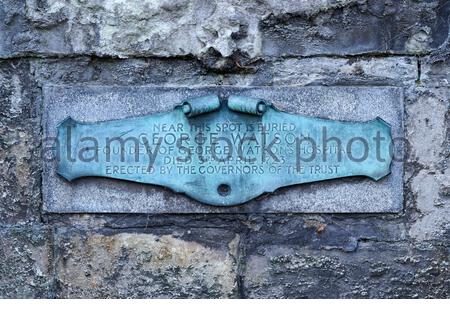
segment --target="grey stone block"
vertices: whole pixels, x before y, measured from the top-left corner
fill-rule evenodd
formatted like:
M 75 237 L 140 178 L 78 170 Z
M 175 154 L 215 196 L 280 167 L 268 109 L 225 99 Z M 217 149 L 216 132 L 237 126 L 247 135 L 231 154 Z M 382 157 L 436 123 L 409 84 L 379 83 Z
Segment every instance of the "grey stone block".
M 40 179 L 41 172 L 40 151 L 40 124 L 34 108 L 33 91 L 33 82 L 29 75 L 29 64 L 25 61 L 0 61 L 0 173 L 1 177 L 0 190 L 0 224 L 13 224 L 38 220 L 39 216 L 41 200 Z
M 261 21 L 262 45 L 262 51 L 265 55 L 278 56 L 283 55 L 288 56 L 295 55 L 308 56 L 318 54 L 346 55 L 379 52 L 417 53 L 426 52 L 444 42 L 446 34 L 440 30 L 448 30 L 447 20 L 449 4 L 436 1 L 425 2 L 407 1 L 402 2 L 364 1 L 346 1 L 342 2 L 328 2 L 325 11 L 313 6 L 308 10 L 288 11 L 296 5 L 288 6 L 285 14 L 274 14 Z M 279 5 L 285 7 L 284 3 Z
M 59 284 L 57 294 L 58 298 L 224 298 L 236 296 L 237 290 L 237 265 L 235 260 L 239 238 L 230 232 L 217 229 L 214 232 L 205 228 L 199 228 L 189 232 L 185 230 L 174 231 L 164 234 L 154 234 L 142 232 L 119 232 L 115 231 L 101 232 L 60 229 L 56 236 L 57 250 L 56 269 L 56 278 Z M 206 241 L 220 241 L 220 246 L 207 244 Z
M 295 186 L 281 189 L 263 198 L 258 198 L 240 206 L 224 208 L 205 205 L 161 187 L 97 178 L 85 178 L 69 183 L 55 173 L 55 161 L 45 161 L 43 178 L 44 208 L 45 212 L 121 212 L 152 213 L 267 212 L 399 212 L 403 206 L 403 163 L 398 161 L 393 162 L 391 175 L 377 182 L 362 178 L 352 178 Z M 100 121 L 168 111 L 176 104 L 188 97 L 212 93 L 217 93 L 223 96 L 233 93 L 243 93 L 271 101 L 284 110 L 309 116 L 322 117 L 338 120 L 367 121 L 379 116 L 392 125 L 393 137 L 403 137 L 402 126 L 403 106 L 401 89 L 389 87 L 286 87 L 282 88 L 262 87 L 247 88 L 217 87 L 191 89 L 185 88 L 83 86 L 49 86 L 44 89 L 44 113 L 43 118 L 45 138 L 56 137 L 56 125 L 70 115 L 78 121 Z
M 445 33 L 440 30 L 448 30 L 448 4 L 438 0 L 420 1 L 356 1 L 352 0 L 338 1 L 238 1 L 224 0 L 218 1 L 180 0 L 171 2 L 150 0 L 125 4 L 119 1 L 107 0 L 96 1 L 95 5 L 74 0 L 36 1 L 5 0 L 0 8 L 0 57 L 32 55 L 55 55 L 92 54 L 104 56 L 183 56 L 192 55 L 198 57 L 211 54 L 220 57 L 230 57 L 238 55 L 253 57 L 265 55 L 279 56 L 288 55 L 313 55 L 318 54 L 341 55 L 370 53 L 424 53 L 440 45 L 445 39 Z
M 248 224 L 253 226 L 245 238 L 246 253 L 243 262 L 242 292 L 244 298 L 448 298 L 450 293 L 449 286 L 448 250 L 444 240 L 436 243 L 409 242 L 404 219 L 392 215 L 386 218 L 360 218 L 354 215 L 304 215 L 303 219 L 299 216 L 278 216 L 255 216 Z
M 53 280 L 53 264 L 52 233 L 48 228 L 37 226 L 25 227 L 18 227 L 4 228 L 0 229 L 0 298 L 48 298 L 52 297 Z
M 450 170 L 448 159 L 450 155 L 450 96 L 447 87 L 428 88 L 420 87 L 407 91 L 405 98 L 408 102 L 406 114 L 407 139 L 409 143 L 409 151 L 408 162 L 413 165 L 404 175 L 407 176 L 413 174 L 408 184 L 410 191 L 413 196 L 411 203 L 418 215 L 413 217 L 409 233 L 412 238 L 420 242 L 427 240 L 449 240 L 450 224 Z
M 449 283 L 448 252 L 446 248 L 442 246 L 420 248 L 404 243 L 394 243 L 369 241 L 355 242 L 355 250 L 351 252 L 339 249 L 311 249 L 311 247 L 301 247 L 292 243 L 284 245 L 277 244 L 260 246 L 246 256 L 246 266 L 243 277 L 243 293 L 246 298 L 446 298 L 450 296 Z
M 161 58 L 147 59 L 98 59 L 86 57 L 79 58 L 47 59 L 30 60 L 31 70 L 37 81 L 45 84 L 71 84 L 92 83 L 108 85 L 119 85 L 198 86 L 224 85 L 239 86 L 293 86 L 319 85 L 332 86 L 340 85 L 369 86 L 403 86 L 415 84 L 418 77 L 418 65 L 416 57 L 396 57 L 385 57 L 335 58 L 331 57 L 309 58 L 289 58 L 253 64 L 248 72 L 233 72 L 226 75 L 209 72 L 204 63 L 194 59 L 165 59 Z
M 431 88 L 436 87 L 450 87 L 450 59 L 446 58 L 447 59 L 443 61 L 439 61 L 432 63 L 426 58 L 421 60 L 421 74 L 420 83 L 426 86 Z M 450 43 L 448 46 L 450 47 Z
M 408 57 L 386 57 L 356 58 L 317 57 L 304 59 L 292 58 L 287 58 L 273 62 L 270 71 L 272 78 L 273 85 L 281 86 L 286 85 L 299 85 L 303 86 L 308 85 L 337 85 L 398 86 L 413 85 L 417 79 L 418 75 L 418 70 L 416 58 Z

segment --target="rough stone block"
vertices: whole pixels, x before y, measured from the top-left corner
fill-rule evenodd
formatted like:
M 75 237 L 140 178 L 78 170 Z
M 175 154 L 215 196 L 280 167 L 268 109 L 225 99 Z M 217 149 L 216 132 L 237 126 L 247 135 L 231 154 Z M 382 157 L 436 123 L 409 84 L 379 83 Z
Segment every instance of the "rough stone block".
M 0 9 L 0 57 L 22 56 L 27 54 L 42 55 L 71 54 L 94 54 L 104 56 L 183 56 L 192 55 L 200 57 L 211 53 L 220 57 L 246 56 L 251 58 L 263 55 L 281 56 L 286 55 L 313 55 L 320 54 L 339 55 L 358 54 L 370 52 L 423 53 L 440 45 L 446 39 L 444 30 L 448 30 L 447 19 L 450 5 L 439 0 L 421 1 L 373 1 L 369 0 L 321 1 L 246 1 L 224 0 L 213 1 L 187 0 L 166 1 L 142 0 L 123 1 L 115 0 L 102 0 L 92 3 L 75 0 L 27 1 L 6 0 Z
M 53 296 L 53 261 L 52 238 L 51 231 L 44 227 L 36 226 L 24 227 L 0 228 L 0 298 L 49 298 Z
M 390 85 L 401 86 L 414 84 L 418 77 L 418 70 L 416 58 L 402 57 L 370 58 L 340 58 L 316 57 L 314 58 L 288 58 L 274 62 L 270 70 L 273 85 L 347 85 L 351 84 L 356 85 Z
M 442 171 L 438 170 L 437 171 L 424 169 L 419 172 L 412 178 L 411 185 L 411 191 L 414 198 L 414 206 L 420 215 L 416 217 L 410 227 L 409 235 L 416 241 L 433 240 L 441 240 L 446 243 L 450 243 L 450 168 L 447 168 Z
M 163 234 L 156 234 L 137 232 L 105 232 L 101 233 L 64 229 L 60 229 L 56 237 L 57 251 L 56 269 L 58 286 L 57 296 L 62 298 L 223 298 L 235 296 L 237 289 L 236 263 L 235 261 L 239 237 L 218 229 L 214 231 L 203 229 L 184 230 Z M 216 243 L 212 245 L 208 244 L 211 240 Z
M 409 160 L 416 162 L 427 168 L 435 168 L 439 166 L 439 162 L 445 157 L 445 153 L 449 151 L 445 149 L 447 138 L 448 123 L 447 116 L 450 111 L 450 100 L 447 88 L 429 88 L 419 87 L 407 91 L 406 99 L 407 103 L 405 107 L 407 117 L 406 121 L 407 137 L 410 149 Z
M 358 242 L 357 247 L 352 253 L 339 250 L 318 250 L 307 247 L 299 247 L 293 244 L 283 245 L 270 245 L 260 246 L 246 257 L 246 265 L 243 278 L 243 286 L 244 296 L 250 298 L 448 298 L 450 294 L 449 283 L 449 267 L 448 252 L 446 248 L 441 246 L 421 249 L 408 244 L 396 243 L 373 242 L 369 241 L 363 242 Z
M 1 177 L 0 190 L 0 224 L 7 224 L 37 220 L 39 216 L 40 200 L 41 195 L 40 188 L 41 173 L 40 148 L 40 126 L 39 119 L 34 108 L 33 97 L 33 85 L 28 72 L 28 63 L 19 61 L 10 62 L 2 61 L 0 65 L 0 173 Z
M 261 22 L 262 44 L 262 51 L 268 55 L 299 55 L 304 56 L 322 54 L 344 55 L 377 52 L 415 53 L 426 52 L 444 42 L 447 34 L 441 30 L 448 30 L 447 21 L 450 6 L 439 1 L 421 2 L 412 1 L 400 2 L 374 1 L 355 1 L 322 2 L 309 6 L 302 2 L 297 7 L 292 0 L 283 14 L 272 14 Z M 435 23 L 437 19 L 442 19 L 439 24 Z M 280 8 L 286 4 L 279 2 Z
M 146 59 L 98 59 L 83 57 L 84 58 L 40 59 L 30 61 L 31 69 L 37 80 L 43 84 L 69 84 L 92 83 L 110 85 L 138 85 L 149 84 L 161 86 L 199 86 L 222 85 L 244 86 L 299 85 L 358 85 L 399 86 L 414 85 L 418 78 L 418 65 L 416 57 L 382 57 L 340 58 L 319 57 L 315 58 L 289 58 L 272 61 L 256 62 L 237 72 L 229 72 L 225 75 L 211 72 L 205 64 L 196 60 L 186 59 L 164 59 L 160 58 Z
M 411 176 L 409 184 L 411 195 L 410 205 L 416 214 L 412 215 L 413 218 L 409 233 L 412 239 L 419 241 L 430 240 L 441 240 L 448 241 L 450 230 L 450 169 L 448 160 L 450 153 L 450 102 L 447 87 L 420 87 L 408 91 L 406 101 L 407 120 L 406 125 L 409 144 L 409 153 L 408 160 L 410 164 L 407 174 Z
M 450 61 L 447 57 L 445 60 L 432 63 L 429 58 L 421 59 L 421 74 L 420 83 L 426 86 L 431 87 L 450 87 Z M 448 52 L 447 55 L 450 55 Z

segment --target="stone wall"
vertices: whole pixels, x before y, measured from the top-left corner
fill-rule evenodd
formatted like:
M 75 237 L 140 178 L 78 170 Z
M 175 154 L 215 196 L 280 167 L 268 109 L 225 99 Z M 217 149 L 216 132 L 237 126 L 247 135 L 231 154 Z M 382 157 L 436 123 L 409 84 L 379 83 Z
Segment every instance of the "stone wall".
M 0 0 L 0 7 L 0 265 L 0 296 L 4 298 L 133 297 L 166 298 L 295 298 L 450 298 L 449 246 L 450 242 L 450 113 L 449 109 L 450 53 L 449 24 L 450 2 L 442 0 L 324 0 L 316 1 L 272 0 L 91 0 Z M 183 86 L 223 85 L 248 86 L 320 85 L 393 86 L 404 88 L 405 128 L 408 144 L 404 178 L 404 211 L 398 214 L 264 214 L 183 214 L 163 215 L 129 214 L 48 214 L 43 211 L 41 197 L 42 87 L 47 84 L 83 84 Z

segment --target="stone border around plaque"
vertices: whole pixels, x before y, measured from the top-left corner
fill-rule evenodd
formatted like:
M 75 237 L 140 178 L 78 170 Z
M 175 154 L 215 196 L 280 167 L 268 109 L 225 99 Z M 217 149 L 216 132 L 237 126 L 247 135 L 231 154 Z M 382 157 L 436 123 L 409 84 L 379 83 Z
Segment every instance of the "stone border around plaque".
M 377 181 L 361 177 L 350 177 L 285 187 L 258 197 L 243 204 L 232 206 L 214 206 L 201 203 L 164 187 L 99 177 L 89 177 L 77 179 L 70 182 L 57 174 L 57 162 L 43 159 L 43 208 L 46 213 L 148 213 L 152 214 L 173 213 L 383 213 L 400 212 L 403 208 L 403 161 L 394 160 L 390 166 L 391 173 Z M 363 122 L 381 118 L 391 126 L 392 139 L 397 140 L 403 137 L 403 89 L 396 87 L 233 87 L 226 86 L 189 88 L 183 87 L 127 86 L 98 86 L 90 85 L 70 86 L 48 85 L 44 87 L 43 111 L 44 151 L 57 135 L 57 128 L 67 117 L 82 123 L 94 123 L 103 121 L 116 120 L 172 111 L 180 102 L 190 98 L 214 94 L 218 95 L 223 103 L 232 95 L 256 98 L 271 102 L 276 107 L 289 113 L 340 121 Z M 403 153 L 402 143 L 395 143 L 395 154 Z

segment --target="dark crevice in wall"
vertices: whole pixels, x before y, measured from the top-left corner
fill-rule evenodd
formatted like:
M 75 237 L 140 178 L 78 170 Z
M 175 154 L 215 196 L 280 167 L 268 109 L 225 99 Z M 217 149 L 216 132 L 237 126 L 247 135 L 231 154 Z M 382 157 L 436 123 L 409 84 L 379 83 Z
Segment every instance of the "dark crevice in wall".
M 417 76 L 416 83 L 419 84 L 421 83 L 421 58 L 419 57 L 417 57 Z
M 251 229 L 247 228 L 244 232 L 240 233 L 240 237 L 236 259 L 237 265 L 236 277 L 237 283 L 237 297 L 240 299 L 244 299 L 248 298 L 245 291 L 245 274 L 246 260 L 245 262 L 246 254 L 246 247 L 248 235 Z
M 58 269 L 57 265 L 58 259 L 58 246 L 56 240 L 56 233 L 57 229 L 56 227 L 52 227 L 51 234 L 52 242 L 51 247 L 51 251 L 50 262 L 49 264 L 51 268 L 50 271 L 51 276 L 50 281 L 49 298 L 57 298 L 58 276 Z
M 42 121 L 43 99 L 42 88 L 35 79 L 36 85 L 34 89 L 35 91 L 34 93 L 36 101 L 35 102 L 35 109 L 37 114 L 39 118 L 38 122 L 39 128 L 39 136 L 44 137 L 44 129 Z M 43 213 L 43 205 L 44 201 L 43 192 L 41 191 L 40 196 L 39 207 L 40 205 L 39 214 L 39 218 L 42 224 L 44 222 Z M 39 149 L 39 154 L 41 161 L 43 157 L 43 139 L 41 138 Z M 41 190 L 43 189 L 43 177 L 42 166 L 40 166 L 41 174 L 39 184 Z
M 121 56 L 109 55 L 83 54 L 23 54 L 25 55 L 6 56 L 0 57 L 0 61 L 27 59 L 67 59 L 86 58 L 104 60 L 119 60 L 140 59 L 171 60 L 204 61 L 210 56 L 206 53 L 204 56 L 184 55 L 174 55 L 169 57 L 154 55 L 130 55 L 125 57 Z M 300 59 L 313 58 L 359 58 L 357 57 L 365 58 L 380 57 L 378 58 L 395 57 L 425 57 L 435 52 L 430 50 L 420 53 L 394 52 L 372 52 L 349 54 L 311 54 L 307 55 L 289 54 L 284 54 L 280 56 L 267 56 L 250 59 L 252 62 L 261 59 L 267 61 L 279 59 L 296 58 Z M 228 57 L 219 57 L 222 59 L 232 59 L 232 56 Z

